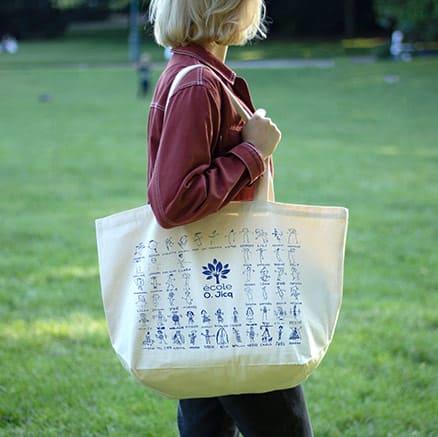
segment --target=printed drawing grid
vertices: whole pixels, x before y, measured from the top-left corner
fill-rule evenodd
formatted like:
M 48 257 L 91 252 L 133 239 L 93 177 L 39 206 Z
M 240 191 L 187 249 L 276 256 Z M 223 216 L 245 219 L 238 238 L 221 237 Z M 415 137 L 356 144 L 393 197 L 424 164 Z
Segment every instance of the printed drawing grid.
M 279 229 L 259 227 L 253 228 L 230 229 L 221 233 L 214 229 L 209 232 L 186 234 L 169 233 L 163 241 L 152 240 L 139 242 L 133 251 L 132 296 L 138 328 L 142 333 L 143 348 L 151 352 L 167 350 L 202 350 L 230 348 L 281 347 L 301 343 L 303 321 L 302 278 L 300 267 L 300 252 L 302 248 L 296 228 Z

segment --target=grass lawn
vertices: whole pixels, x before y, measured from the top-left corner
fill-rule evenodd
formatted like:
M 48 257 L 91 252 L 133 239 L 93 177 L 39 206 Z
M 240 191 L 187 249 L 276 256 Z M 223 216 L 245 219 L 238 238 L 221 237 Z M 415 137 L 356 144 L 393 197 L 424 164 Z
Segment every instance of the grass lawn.
M 14 69 L 74 65 L 91 65 L 126 64 L 128 60 L 128 29 L 113 29 L 112 30 L 86 31 L 68 31 L 64 37 L 50 41 L 38 40 L 33 40 L 21 42 L 19 52 L 13 57 L 0 56 L 0 69 Z M 269 39 L 265 41 L 257 41 L 244 47 L 238 47 L 231 49 L 229 55 L 229 59 L 240 60 L 275 59 L 292 58 L 322 58 L 352 54 L 369 54 L 372 50 L 368 48 L 362 49 L 346 49 L 340 40 L 321 41 L 305 40 L 282 41 Z M 151 29 L 144 29 L 141 33 L 141 51 L 149 53 L 153 62 L 163 63 L 163 50 L 153 42 Z
M 304 385 L 316 436 L 438 436 L 438 348 L 437 245 L 438 183 L 438 131 L 436 116 L 438 109 L 438 59 L 426 58 L 407 63 L 352 64 L 347 59 L 337 59 L 334 69 L 240 70 L 250 82 L 256 104 L 266 107 L 283 132 L 283 141 L 276 155 L 276 190 L 279 201 L 348 206 L 351 215 L 346 262 L 344 300 L 335 339 L 322 365 Z M 100 297 L 93 219 L 144 203 L 146 170 L 145 133 L 148 102 L 136 99 L 136 74 L 131 68 L 50 68 L 39 61 L 35 64 L 28 43 L 17 61 L 0 57 L 0 182 L 1 186 L 0 285 L 0 436 L 128 436 L 175 437 L 175 402 L 166 400 L 132 380 L 119 363 L 108 340 Z M 58 44 L 56 57 L 68 56 L 69 45 Z

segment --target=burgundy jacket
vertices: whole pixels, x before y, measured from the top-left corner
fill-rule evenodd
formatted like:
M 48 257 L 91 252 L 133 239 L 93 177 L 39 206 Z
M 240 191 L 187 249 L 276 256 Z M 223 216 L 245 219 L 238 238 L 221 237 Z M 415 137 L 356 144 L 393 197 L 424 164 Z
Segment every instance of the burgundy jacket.
M 148 200 L 160 225 L 168 228 L 192 222 L 215 212 L 232 200 L 252 200 L 254 189 L 251 185 L 265 172 L 265 164 L 261 155 L 253 145 L 242 141 L 241 132 L 244 122 L 238 114 L 224 88 L 224 84 L 230 88 L 252 114 L 254 109 L 246 82 L 208 51 L 196 45 L 176 49 L 167 67 L 158 80 L 150 108 L 148 123 Z M 187 73 L 177 87 L 165 110 L 166 101 L 172 81 L 180 69 L 193 64 L 204 64 L 212 69 L 197 68 Z

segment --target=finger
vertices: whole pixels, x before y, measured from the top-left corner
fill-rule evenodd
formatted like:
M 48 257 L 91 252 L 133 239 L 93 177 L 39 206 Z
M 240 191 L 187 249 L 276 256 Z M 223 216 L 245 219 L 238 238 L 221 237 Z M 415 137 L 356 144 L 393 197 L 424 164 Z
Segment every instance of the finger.
M 264 118 L 266 114 L 266 110 L 261 108 L 260 108 L 256 110 L 254 114 L 256 116 L 260 116 L 258 117 Z

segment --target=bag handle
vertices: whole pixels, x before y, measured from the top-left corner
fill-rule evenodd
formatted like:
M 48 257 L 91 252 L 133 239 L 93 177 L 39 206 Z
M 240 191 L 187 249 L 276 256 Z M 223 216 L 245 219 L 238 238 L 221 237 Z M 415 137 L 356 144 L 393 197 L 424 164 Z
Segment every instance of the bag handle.
M 196 68 L 206 68 L 213 72 L 220 82 L 230 98 L 236 110 L 243 120 L 246 122 L 251 118 L 251 114 L 243 106 L 234 94 L 214 72 L 208 67 L 202 64 L 197 64 L 188 66 L 180 70 L 175 77 L 169 91 L 166 102 L 165 109 L 166 110 L 170 100 L 179 84 L 185 75 Z M 254 200 L 261 201 L 268 201 L 275 202 L 275 196 L 272 173 L 271 168 L 272 158 L 271 156 L 266 164 L 266 171 L 257 181 L 254 194 Z

